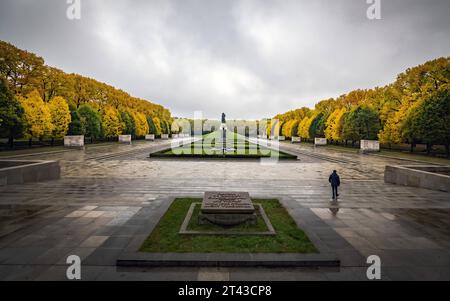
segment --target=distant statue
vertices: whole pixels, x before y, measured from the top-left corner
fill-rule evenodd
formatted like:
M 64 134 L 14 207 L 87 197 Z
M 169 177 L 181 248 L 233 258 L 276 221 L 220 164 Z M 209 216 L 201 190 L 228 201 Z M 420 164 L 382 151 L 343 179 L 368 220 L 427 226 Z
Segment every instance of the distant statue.
M 225 115 L 226 117 L 225 113 L 222 113 L 222 116 L 221 121 L 223 124 L 226 123 Z

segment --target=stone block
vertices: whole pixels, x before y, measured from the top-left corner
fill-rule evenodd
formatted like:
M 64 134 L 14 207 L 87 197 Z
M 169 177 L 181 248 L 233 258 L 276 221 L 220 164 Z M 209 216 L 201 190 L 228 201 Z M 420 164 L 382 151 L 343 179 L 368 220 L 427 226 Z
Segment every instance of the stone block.
M 130 144 L 131 144 L 131 135 L 119 135 L 118 140 L 119 143 Z
M 292 137 L 291 139 L 291 143 L 300 143 L 301 141 L 301 137 Z
M 64 136 L 64 147 L 73 148 L 84 149 L 84 135 L 67 135 L 69 136 Z
M 327 142 L 326 138 L 315 138 L 314 140 L 314 144 L 317 145 L 326 145 L 327 143 Z

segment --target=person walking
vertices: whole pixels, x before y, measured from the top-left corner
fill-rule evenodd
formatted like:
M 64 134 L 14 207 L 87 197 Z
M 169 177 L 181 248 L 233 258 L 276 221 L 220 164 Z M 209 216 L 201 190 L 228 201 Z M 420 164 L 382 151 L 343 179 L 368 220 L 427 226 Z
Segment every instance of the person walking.
M 337 198 L 339 196 L 338 191 L 338 186 L 340 186 L 340 178 L 336 170 L 333 170 L 332 174 L 329 177 L 329 181 L 331 185 L 332 191 L 332 196 L 333 200 Z

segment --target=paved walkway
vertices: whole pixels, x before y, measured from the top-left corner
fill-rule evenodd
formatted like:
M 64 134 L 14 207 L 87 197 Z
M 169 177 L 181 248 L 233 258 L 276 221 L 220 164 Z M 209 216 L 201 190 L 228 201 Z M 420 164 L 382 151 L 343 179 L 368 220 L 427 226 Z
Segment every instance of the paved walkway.
M 88 148 L 84 151 L 74 151 L 34 155 L 28 159 L 44 159 L 59 160 L 62 167 L 62 179 L 55 181 L 15 186 L 0 187 L 0 280 L 64 280 L 67 267 L 65 260 L 68 255 L 75 254 L 83 258 L 82 279 L 121 280 L 325 280 L 366 280 L 366 267 L 346 261 L 340 269 L 280 269 L 238 268 L 219 269 L 211 268 L 163 268 L 141 269 L 119 268 L 115 267 L 115 259 L 136 235 L 142 235 L 133 224 L 133 220 L 155 210 L 170 198 L 178 196 L 201 196 L 205 190 L 236 190 L 247 191 L 254 197 L 276 197 L 293 199 L 300 210 L 310 210 L 364 257 L 373 254 L 381 256 L 383 280 L 419 280 L 450 279 L 450 193 L 386 184 L 382 181 L 385 164 L 406 164 L 399 160 L 312 147 L 307 145 L 283 143 L 281 148 L 296 152 L 301 160 L 294 162 L 281 162 L 275 165 L 263 165 L 256 161 L 240 160 L 158 160 L 148 158 L 148 152 L 167 146 L 170 142 L 158 141 L 154 142 L 137 142 L 132 145 L 107 145 Z M 342 179 L 339 202 L 331 203 L 331 193 L 327 180 L 332 169 L 337 169 Z M 101 247 L 102 259 L 92 258 Z M 318 237 L 326 243 L 328 237 Z M 342 246 L 336 245 L 338 252 Z

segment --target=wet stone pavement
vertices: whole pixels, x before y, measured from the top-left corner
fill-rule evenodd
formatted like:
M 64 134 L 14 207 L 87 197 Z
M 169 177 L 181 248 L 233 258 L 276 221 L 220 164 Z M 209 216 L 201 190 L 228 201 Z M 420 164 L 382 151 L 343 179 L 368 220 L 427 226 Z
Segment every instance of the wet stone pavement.
M 297 153 L 299 161 L 266 165 L 250 160 L 158 160 L 147 157 L 151 151 L 169 145 L 170 141 L 142 142 L 131 145 L 110 144 L 88 147 L 83 151 L 78 150 L 22 156 L 22 159 L 59 160 L 62 168 L 62 178 L 56 181 L 0 187 L 0 280 L 66 280 L 67 255 L 77 254 L 82 260 L 82 279 L 87 280 L 366 280 L 366 263 L 353 260 L 355 253 L 365 258 L 371 254 L 381 257 L 381 274 L 383 280 L 450 280 L 450 193 L 386 184 L 382 181 L 385 164 L 418 164 L 398 160 L 301 145 L 282 144 L 281 148 Z M 139 225 L 172 198 L 179 196 L 201 197 L 205 190 L 248 191 L 252 197 L 267 198 L 286 198 L 294 201 L 295 210 L 311 213 L 326 227 L 321 235 L 320 227 L 316 227 L 317 240 L 338 252 L 342 262 L 342 267 L 330 269 L 276 268 L 117 268 L 114 263 L 123 250 L 148 233 L 141 233 Z M 327 179 L 332 169 L 337 169 L 342 179 L 339 202 L 331 202 L 331 193 Z M 326 234 L 331 228 L 342 240 L 336 240 Z M 316 220 L 297 221 L 314 227 Z

